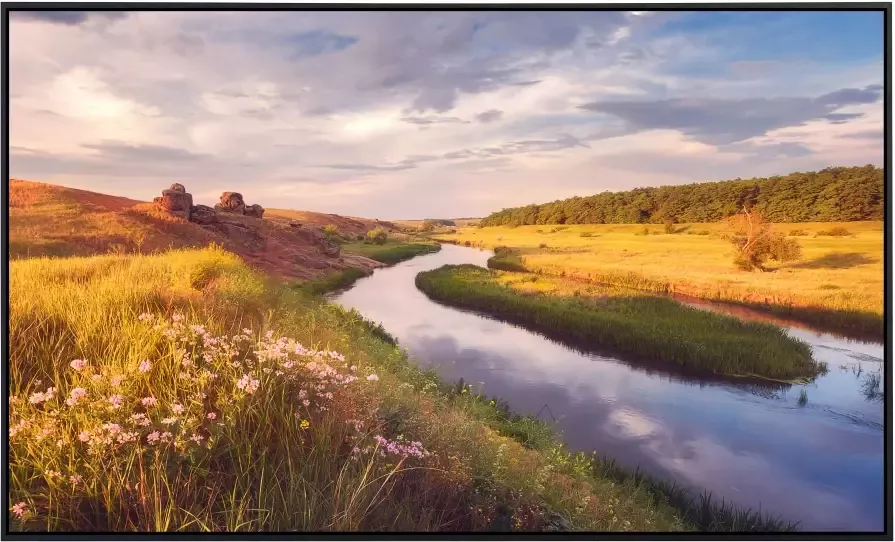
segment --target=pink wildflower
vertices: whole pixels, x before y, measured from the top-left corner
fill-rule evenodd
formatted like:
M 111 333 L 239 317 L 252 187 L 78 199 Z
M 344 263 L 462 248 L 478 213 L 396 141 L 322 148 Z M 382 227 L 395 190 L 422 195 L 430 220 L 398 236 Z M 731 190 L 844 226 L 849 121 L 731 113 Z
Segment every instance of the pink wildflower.
M 367 377 L 368 382 L 369 381 L 378 381 L 379 379 L 379 378 L 376 374 L 372 374 Z
M 111 405 L 111 408 L 115 409 L 120 408 L 124 401 L 123 395 L 116 394 L 109 397 L 109 401 Z
M 87 365 L 87 361 L 79 359 L 76 359 L 72 361 L 71 360 L 70 365 L 74 370 L 79 371 L 83 370 Z
M 81 399 L 87 396 L 87 391 L 83 388 L 74 388 L 70 393 L 70 397 L 66 400 L 66 404 L 70 406 L 74 406 Z
M 172 407 L 172 411 L 176 414 L 182 414 L 184 411 L 184 407 L 180 404 L 179 403 L 175 403 Z
M 149 407 L 155 406 L 158 402 L 156 398 L 149 396 L 151 397 L 146 397 L 141 400 L 142 405 L 148 408 Z
M 154 432 L 148 434 L 146 438 L 148 443 L 148 444 L 153 445 L 157 443 L 160 439 L 161 437 L 159 432 L 157 431 L 152 431 Z
M 150 313 L 143 313 L 138 316 L 138 320 L 142 322 L 142 321 L 151 320 L 154 316 Z
M 69 479 L 72 485 L 76 485 L 81 483 L 83 480 L 81 476 L 79 475 L 73 475 L 69 477 Z
M 216 413 L 212 412 L 210 412 L 207 414 L 207 418 L 210 420 L 215 420 L 217 416 Z
M 197 434 L 193 434 L 190 438 L 190 439 L 198 444 L 203 440 L 205 440 L 203 436 Z
M 119 375 L 114 377 L 110 379 L 110 382 L 112 386 L 117 387 L 123 382 L 125 378 L 124 377 Z
M 79 434 L 79 440 L 83 442 L 87 442 L 91 439 L 91 435 L 90 432 L 86 431 L 81 431 Z
M 251 394 L 258 389 L 259 385 L 259 381 L 256 379 L 252 379 L 250 375 L 246 374 L 236 383 L 237 388 L 244 390 L 247 393 Z
M 19 518 L 23 518 L 27 511 L 27 504 L 24 502 L 19 502 L 12 507 L 11 510 L 15 516 Z
M 141 361 L 138 368 L 139 372 L 144 373 L 148 372 L 151 368 L 151 364 L 148 360 L 144 360 L 142 361 Z

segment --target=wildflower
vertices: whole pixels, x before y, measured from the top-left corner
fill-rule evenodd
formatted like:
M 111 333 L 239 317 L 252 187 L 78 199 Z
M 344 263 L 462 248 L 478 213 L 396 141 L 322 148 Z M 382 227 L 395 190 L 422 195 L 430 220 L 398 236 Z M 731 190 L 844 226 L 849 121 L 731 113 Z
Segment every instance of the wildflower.
M 306 399 L 302 401 L 302 404 L 306 407 L 308 407 L 310 405 L 310 401 Z
M 103 376 L 100 374 L 93 374 L 91 378 L 95 382 L 103 379 Z
M 165 418 L 162 420 L 162 424 L 169 425 L 171 425 L 177 423 L 178 419 L 175 417 L 171 417 L 169 418 Z
M 142 360 L 140 363 L 138 368 L 139 372 L 144 373 L 148 372 L 151 368 L 151 363 L 147 360 Z
M 198 444 L 203 440 L 205 440 L 203 436 L 197 434 L 193 434 L 190 438 L 190 439 Z
M 79 434 L 79 440 L 82 442 L 88 442 L 91 438 L 91 433 L 87 431 L 81 431 Z
M 62 473 L 57 471 L 49 470 L 45 470 L 45 475 L 51 478 L 56 477 L 62 477 Z
M 250 394 L 257 390 L 259 386 L 259 381 L 256 379 L 252 379 L 250 375 L 246 374 L 236 383 L 237 388 L 241 389 Z
M 125 377 L 120 375 L 110 378 L 110 382 L 112 386 L 117 387 L 124 381 Z
M 157 431 L 153 431 L 153 432 L 148 434 L 146 438 L 148 444 L 153 445 L 157 443 L 160 440 L 161 436 L 159 432 Z
M 180 322 L 183 318 L 182 314 L 176 313 L 173 315 L 172 316 L 172 321 L 175 322 Z
M 243 333 L 247 335 L 251 335 L 253 332 L 252 330 L 247 328 L 243 328 L 242 331 Z
M 25 502 L 19 502 L 12 507 L 11 510 L 14 515 L 19 518 L 23 518 L 27 511 L 27 506 Z
M 131 417 L 135 424 L 142 426 L 147 426 L 151 424 L 151 422 L 144 413 L 136 413 Z
M 69 480 L 72 485 L 76 485 L 80 484 L 83 480 L 81 476 L 79 475 L 70 475 Z
M 141 402 L 143 406 L 148 408 L 149 407 L 155 406 L 158 402 L 156 398 L 150 396 L 142 399 Z
M 17 404 L 18 402 L 18 398 L 14 395 L 10 395 L 9 398 L 9 403 L 10 405 Z
M 87 365 L 87 361 L 79 359 L 76 359 L 72 361 L 71 360 L 70 365 L 74 370 L 79 371 L 83 370 Z
M 161 441 L 166 442 L 170 441 L 173 437 L 172 433 L 168 431 L 166 431 L 161 434 Z
M 142 321 L 151 320 L 154 316 L 150 313 L 143 313 L 138 316 L 138 320 L 142 322 Z
M 310 426 L 310 424 L 308 420 L 304 419 L 302 421 L 301 419 L 300 428 L 303 429 L 308 429 Z
M 356 365 L 352 365 L 350 368 L 351 371 L 353 372 L 357 370 L 357 366 Z
M 55 396 L 56 387 L 50 387 L 44 392 L 36 392 L 32 394 L 29 398 L 29 402 L 32 404 L 40 404 L 40 403 L 52 400 Z
M 212 420 L 212 421 L 216 419 L 217 415 L 213 412 L 209 412 L 207 415 L 207 419 Z
M 111 408 L 115 409 L 120 408 L 124 400 L 123 396 L 116 394 L 109 397 L 109 401 L 111 405 Z
M 372 374 L 367 377 L 368 382 L 369 381 L 378 381 L 379 379 L 379 378 L 376 374 Z
M 81 399 L 87 396 L 87 391 L 83 388 L 74 388 L 70 393 L 70 397 L 66 400 L 66 404 L 70 406 L 74 406 Z
M 119 424 L 111 423 L 107 423 L 103 425 L 103 428 L 107 430 L 110 434 L 115 435 L 121 432 L 121 428 Z
M 172 411 L 176 414 L 182 414 L 184 411 L 184 407 L 180 404 L 179 403 L 175 403 L 172 407 Z

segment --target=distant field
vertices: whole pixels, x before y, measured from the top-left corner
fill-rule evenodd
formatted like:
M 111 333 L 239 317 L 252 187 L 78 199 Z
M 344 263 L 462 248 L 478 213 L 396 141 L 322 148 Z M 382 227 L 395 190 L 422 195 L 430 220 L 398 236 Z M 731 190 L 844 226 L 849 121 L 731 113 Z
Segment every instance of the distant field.
M 883 222 L 849 222 L 845 223 L 815 223 L 777 224 L 774 229 L 797 238 L 802 246 L 802 258 L 795 262 L 769 265 L 770 272 L 744 272 L 732 266 L 732 245 L 722 237 L 726 227 L 721 223 L 675 225 L 676 233 L 666 234 L 662 225 L 554 225 L 510 227 L 464 228 L 452 234 L 438 234 L 437 239 L 488 247 L 506 246 L 517 249 L 525 267 L 534 271 L 650 289 L 676 292 L 704 298 L 742 302 L 803 316 L 818 323 L 876 333 L 882 331 L 883 291 Z M 839 237 L 822 235 L 836 227 L 846 228 L 850 235 Z
M 417 229 L 425 220 L 393 220 L 392 223 L 404 228 Z M 477 225 L 481 219 L 448 219 L 454 221 L 457 227 L 468 227 Z

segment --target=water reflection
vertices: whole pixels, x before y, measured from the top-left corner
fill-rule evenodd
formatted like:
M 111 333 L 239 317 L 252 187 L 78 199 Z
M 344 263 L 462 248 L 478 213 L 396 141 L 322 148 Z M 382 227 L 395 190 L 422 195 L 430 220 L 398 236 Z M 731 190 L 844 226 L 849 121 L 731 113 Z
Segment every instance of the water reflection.
M 471 263 L 484 266 L 490 253 L 446 244 L 440 253 L 419 257 L 360 280 L 354 288 L 339 295 L 335 300 L 382 324 L 422 367 L 433 366 L 445 381 L 465 380 L 481 393 L 504 398 L 515 412 L 533 414 L 554 423 L 572 449 L 597 452 L 617 458 L 619 463 L 668 476 L 746 506 L 771 510 L 789 519 L 802 521 L 803 529 L 881 529 L 883 525 L 883 460 L 882 403 L 866 400 L 859 379 L 839 366 L 860 367 L 865 373 L 881 369 L 882 345 L 843 341 L 827 335 L 808 343 L 835 370 L 804 387 L 688 375 L 644 361 L 623 361 L 608 355 L 578 351 L 517 327 L 434 303 L 413 286 L 416 273 L 448 263 Z M 808 404 L 799 407 L 798 396 L 801 389 L 807 390 Z

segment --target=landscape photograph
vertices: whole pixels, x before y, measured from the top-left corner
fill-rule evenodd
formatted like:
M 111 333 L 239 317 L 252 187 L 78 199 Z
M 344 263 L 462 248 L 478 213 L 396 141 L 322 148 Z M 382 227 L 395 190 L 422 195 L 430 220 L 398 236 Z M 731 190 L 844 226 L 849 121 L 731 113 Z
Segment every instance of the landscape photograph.
M 890 223 L 890 3 L 844 5 L 544 5 L 108 4 L 4 2 L 5 387 L 5 537 L 25 540 L 64 532 L 113 537 L 131 533 L 352 536 L 592 537 L 816 536 L 891 541 L 892 523 Z

